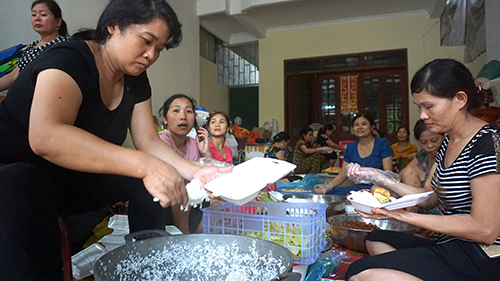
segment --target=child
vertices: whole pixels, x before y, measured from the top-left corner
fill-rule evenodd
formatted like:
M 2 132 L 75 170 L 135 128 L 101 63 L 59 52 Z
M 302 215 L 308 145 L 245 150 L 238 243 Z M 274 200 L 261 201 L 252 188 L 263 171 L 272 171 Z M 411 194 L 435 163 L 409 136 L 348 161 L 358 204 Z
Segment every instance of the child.
M 230 127 L 230 123 L 229 119 L 227 115 L 219 111 L 215 111 L 209 116 L 207 124 L 209 133 L 211 134 L 211 137 L 209 145 L 209 150 L 211 154 L 213 159 L 230 164 L 232 164 L 233 156 L 230 148 L 224 144 L 225 142 L 225 136 L 227 132 L 229 132 Z

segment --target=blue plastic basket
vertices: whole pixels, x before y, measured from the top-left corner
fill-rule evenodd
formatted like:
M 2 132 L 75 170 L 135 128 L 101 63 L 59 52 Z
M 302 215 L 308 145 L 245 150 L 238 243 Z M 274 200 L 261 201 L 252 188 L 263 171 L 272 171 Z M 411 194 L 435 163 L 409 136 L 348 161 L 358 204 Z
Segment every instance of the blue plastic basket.
M 218 205 L 202 209 L 203 213 L 203 232 L 206 234 L 232 234 L 249 236 L 259 238 L 277 243 L 283 245 L 291 251 L 295 258 L 294 262 L 297 264 L 311 264 L 316 261 L 326 244 L 326 217 L 325 212 L 328 204 L 312 203 L 284 203 L 256 202 L 252 201 L 242 206 L 235 205 L 228 202 Z

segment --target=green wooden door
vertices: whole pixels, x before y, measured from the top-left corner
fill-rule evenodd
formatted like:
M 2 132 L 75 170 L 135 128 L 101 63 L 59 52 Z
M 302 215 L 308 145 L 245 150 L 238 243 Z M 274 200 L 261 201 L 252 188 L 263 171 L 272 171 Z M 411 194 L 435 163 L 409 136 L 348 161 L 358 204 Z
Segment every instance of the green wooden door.
M 238 116 L 242 118 L 242 127 L 250 130 L 254 127 L 259 127 L 259 113 L 258 109 L 259 103 L 259 87 L 240 87 L 236 88 L 230 88 L 230 109 L 229 116 L 234 123 L 234 118 Z

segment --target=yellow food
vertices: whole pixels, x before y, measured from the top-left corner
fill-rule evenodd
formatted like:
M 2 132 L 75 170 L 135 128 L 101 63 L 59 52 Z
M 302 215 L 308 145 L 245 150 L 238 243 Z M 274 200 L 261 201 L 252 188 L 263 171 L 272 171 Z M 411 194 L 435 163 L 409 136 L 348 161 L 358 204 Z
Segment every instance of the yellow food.
M 330 167 L 324 170 L 326 172 L 335 172 L 339 173 L 341 171 L 341 167 Z
M 376 199 L 381 203 L 386 203 L 390 202 L 390 192 L 387 190 L 381 187 L 374 187 L 373 189 L 373 193 Z
M 311 192 L 311 190 L 302 189 L 298 188 L 293 188 L 295 189 L 282 189 L 283 192 Z

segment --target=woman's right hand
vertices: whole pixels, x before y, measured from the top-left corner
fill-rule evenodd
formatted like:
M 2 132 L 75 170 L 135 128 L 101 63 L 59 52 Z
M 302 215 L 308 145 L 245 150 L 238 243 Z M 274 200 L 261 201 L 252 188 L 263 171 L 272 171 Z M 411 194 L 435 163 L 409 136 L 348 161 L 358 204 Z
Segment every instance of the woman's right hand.
M 326 183 L 328 184 L 319 184 L 314 186 L 314 193 L 319 194 L 325 194 L 332 189 L 332 187 L 330 183 Z
M 333 152 L 333 149 L 329 147 L 326 146 L 318 148 L 318 152 L 322 154 L 328 154 Z
M 165 208 L 174 205 L 187 205 L 189 198 L 184 183 L 184 181 L 177 171 L 170 165 L 158 159 L 153 165 L 148 165 L 148 169 L 144 178 L 142 179 L 145 186 L 148 191 L 154 198 L 158 198 L 161 206 Z
M 347 166 L 346 173 L 347 177 L 356 183 L 370 183 L 375 184 L 379 186 L 389 187 L 400 182 L 398 177 L 395 173 L 388 171 L 384 171 L 374 168 L 366 167 L 362 167 L 356 163 L 350 163 Z

